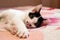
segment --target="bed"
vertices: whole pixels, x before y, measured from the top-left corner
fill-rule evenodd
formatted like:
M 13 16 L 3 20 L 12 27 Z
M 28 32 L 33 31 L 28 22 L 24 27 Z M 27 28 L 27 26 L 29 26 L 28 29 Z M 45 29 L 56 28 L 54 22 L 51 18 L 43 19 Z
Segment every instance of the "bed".
M 6 30 L 4 31 L 0 31 L 0 40 L 60 40 L 60 15 L 59 17 L 60 13 L 60 9 L 53 8 L 47 7 L 42 7 L 41 13 L 42 17 L 47 18 L 49 18 L 47 19 L 51 22 L 46 26 L 43 26 L 39 28 L 32 29 L 28 29 L 30 32 L 30 36 L 28 38 L 24 39 L 19 38 L 15 35 L 13 35 L 7 31 Z M 25 6 L 23 7 L 14 7 L 13 9 L 23 10 L 23 11 L 33 7 L 34 6 Z M 3 10 L 8 9 L 6 8 L 0 8 L 0 12 Z M 0 24 L 0 27 L 4 25 Z M 57 17 L 57 15 L 58 15 L 58 16 Z

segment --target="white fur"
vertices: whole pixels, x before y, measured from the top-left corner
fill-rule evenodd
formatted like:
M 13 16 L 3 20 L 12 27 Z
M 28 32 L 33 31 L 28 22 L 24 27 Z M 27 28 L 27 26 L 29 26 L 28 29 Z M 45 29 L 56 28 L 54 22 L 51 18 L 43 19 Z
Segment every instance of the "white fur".
M 13 31 L 17 31 L 16 34 L 20 37 L 24 37 L 22 38 L 27 37 L 28 37 L 29 33 L 28 28 L 27 30 L 25 23 L 24 25 L 25 19 L 28 19 L 25 17 L 28 17 L 28 12 L 27 11 L 25 12 L 19 10 L 9 9 L 7 10 L 5 10 L 0 13 L 0 17 L 2 18 L 4 23 L 8 23 L 7 24 L 5 28 L 14 34 L 15 32 Z M 16 29 L 17 30 L 14 30 L 12 24 L 14 24 Z

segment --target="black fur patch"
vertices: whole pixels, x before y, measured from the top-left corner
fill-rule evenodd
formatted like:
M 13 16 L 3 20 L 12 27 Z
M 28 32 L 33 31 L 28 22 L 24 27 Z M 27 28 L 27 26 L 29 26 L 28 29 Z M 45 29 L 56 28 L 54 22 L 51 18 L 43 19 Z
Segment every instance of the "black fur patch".
M 41 16 L 39 12 L 31 13 L 30 11 L 29 16 L 32 20 L 34 17 L 38 17 Z
M 36 28 L 40 27 L 44 19 L 41 17 L 37 20 L 37 23 L 35 23 Z
M 36 23 L 35 24 L 36 28 L 40 27 L 44 19 L 41 15 L 40 13 L 41 9 L 40 7 L 39 11 L 35 11 L 34 13 L 30 12 L 29 15 L 30 18 L 33 19 L 35 17 L 39 18 L 38 19 Z
M 38 19 L 36 23 L 35 24 L 36 28 L 40 27 L 44 19 L 45 18 L 42 18 L 41 14 L 38 12 L 34 12 L 36 13 L 29 13 L 29 17 L 32 19 L 35 17 L 39 18 Z

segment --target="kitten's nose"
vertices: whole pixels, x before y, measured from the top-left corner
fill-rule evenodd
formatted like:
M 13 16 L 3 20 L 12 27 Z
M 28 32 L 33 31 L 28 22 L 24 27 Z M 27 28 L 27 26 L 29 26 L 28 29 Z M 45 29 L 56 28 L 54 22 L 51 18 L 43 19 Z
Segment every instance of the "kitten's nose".
M 31 26 L 31 25 L 27 20 L 27 25 Z
M 31 24 L 28 25 L 31 26 Z

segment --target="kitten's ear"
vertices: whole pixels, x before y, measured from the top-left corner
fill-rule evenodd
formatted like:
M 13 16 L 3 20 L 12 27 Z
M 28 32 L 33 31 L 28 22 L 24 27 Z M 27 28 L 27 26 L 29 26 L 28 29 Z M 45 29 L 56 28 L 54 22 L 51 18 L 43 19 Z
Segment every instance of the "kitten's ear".
M 40 11 L 42 7 L 41 3 L 40 5 L 35 6 L 33 10 L 31 11 L 36 12 L 40 12 Z

